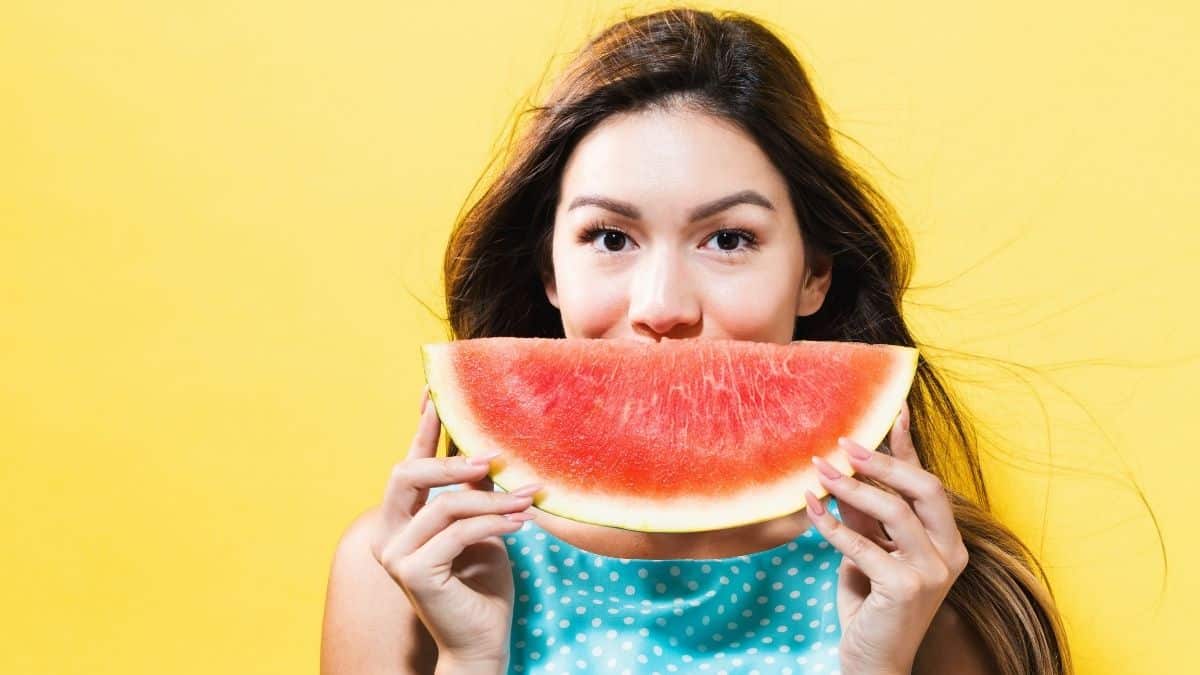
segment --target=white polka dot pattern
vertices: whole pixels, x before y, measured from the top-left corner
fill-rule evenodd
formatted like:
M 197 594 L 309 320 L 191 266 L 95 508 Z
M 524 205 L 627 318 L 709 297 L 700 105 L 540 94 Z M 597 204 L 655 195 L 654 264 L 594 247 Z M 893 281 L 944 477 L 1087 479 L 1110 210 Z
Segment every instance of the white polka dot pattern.
M 511 630 L 509 674 L 592 672 L 664 675 L 671 673 L 776 673 L 836 675 L 839 671 L 837 649 L 841 633 L 836 606 L 837 570 L 842 556 L 813 527 L 789 543 L 753 554 L 722 559 L 647 560 L 614 558 L 583 551 L 555 537 L 532 521 L 504 538 L 513 572 L 515 596 Z M 836 500 L 829 499 L 830 512 L 839 517 Z

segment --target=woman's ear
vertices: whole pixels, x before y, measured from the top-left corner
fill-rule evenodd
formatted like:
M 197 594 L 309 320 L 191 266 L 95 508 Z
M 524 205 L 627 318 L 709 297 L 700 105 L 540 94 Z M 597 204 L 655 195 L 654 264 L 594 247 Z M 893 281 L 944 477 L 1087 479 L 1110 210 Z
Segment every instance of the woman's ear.
M 545 290 L 546 296 L 551 305 L 558 309 L 559 307 L 555 281 L 553 273 L 547 273 L 543 272 L 542 277 Z
M 812 256 L 805 272 L 798 299 L 796 312 L 797 316 L 808 316 L 817 312 L 823 304 L 832 280 L 833 262 L 831 256 L 821 253 Z

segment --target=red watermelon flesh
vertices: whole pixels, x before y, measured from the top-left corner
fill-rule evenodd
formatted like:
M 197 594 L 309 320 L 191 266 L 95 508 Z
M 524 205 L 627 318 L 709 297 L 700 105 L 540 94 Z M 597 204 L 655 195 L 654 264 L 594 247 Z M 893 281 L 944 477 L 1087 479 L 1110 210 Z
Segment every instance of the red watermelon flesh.
M 493 482 L 510 491 L 532 481 L 545 484 L 534 500 L 541 510 L 587 522 L 644 531 L 693 531 L 717 529 L 770 519 L 803 509 L 805 488 L 824 496 L 810 457 L 820 454 L 846 474 L 853 471 L 836 438 L 844 435 L 871 449 L 884 439 L 913 381 L 918 350 L 903 346 L 827 341 L 799 341 L 788 344 L 702 339 L 653 343 L 624 339 L 483 338 L 423 346 L 430 396 L 449 435 L 465 455 L 498 451 L 504 454 L 491 465 Z

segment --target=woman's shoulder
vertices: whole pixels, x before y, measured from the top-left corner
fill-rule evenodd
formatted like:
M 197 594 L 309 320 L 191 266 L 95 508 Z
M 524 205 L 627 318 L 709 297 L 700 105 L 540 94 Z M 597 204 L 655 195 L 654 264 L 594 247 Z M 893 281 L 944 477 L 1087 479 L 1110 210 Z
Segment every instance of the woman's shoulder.
M 986 645 L 977 631 L 950 603 L 944 602 L 929 626 L 916 655 L 913 669 L 913 673 L 941 673 L 946 672 L 991 674 L 996 672 L 993 659 L 989 656 Z

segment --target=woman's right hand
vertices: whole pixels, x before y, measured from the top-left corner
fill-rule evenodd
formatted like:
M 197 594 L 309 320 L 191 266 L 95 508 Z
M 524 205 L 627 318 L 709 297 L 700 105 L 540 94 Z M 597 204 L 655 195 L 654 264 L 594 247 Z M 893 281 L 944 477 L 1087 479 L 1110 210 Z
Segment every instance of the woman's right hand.
M 437 458 L 436 452 L 440 436 L 440 421 L 426 391 L 422 401 L 422 414 L 407 457 L 394 467 L 384 496 L 379 523 L 371 543 L 372 555 L 406 593 L 415 611 L 435 641 L 439 651 L 438 662 L 501 668 L 507 663 L 514 590 L 508 556 L 501 537 L 517 530 L 534 515 L 527 510 L 539 485 L 531 485 L 510 493 L 494 492 L 487 470 L 492 456 Z M 466 483 L 470 489 L 445 491 L 427 504 L 429 488 Z

